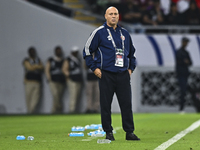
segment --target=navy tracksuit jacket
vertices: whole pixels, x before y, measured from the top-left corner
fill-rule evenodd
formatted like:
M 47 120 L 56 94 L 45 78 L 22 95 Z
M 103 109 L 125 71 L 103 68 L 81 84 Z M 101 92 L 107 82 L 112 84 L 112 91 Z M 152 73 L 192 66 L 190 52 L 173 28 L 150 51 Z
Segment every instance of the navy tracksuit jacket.
M 105 24 L 101 26 L 100 27 L 93 31 L 88 40 L 83 51 L 83 56 L 86 62 L 86 65 L 93 71 L 97 68 L 104 70 L 106 70 L 112 72 L 122 72 L 128 69 L 134 70 L 136 65 L 136 60 L 134 56 L 135 50 L 134 46 L 133 46 L 131 38 L 129 34 L 125 29 L 118 26 L 115 31 L 112 27 L 107 26 L 106 22 Z M 124 52 L 124 67 L 117 67 L 113 64 L 115 64 L 115 49 L 113 46 L 112 42 L 108 33 L 107 28 L 110 29 L 111 33 L 116 44 L 117 48 L 122 48 L 122 40 L 120 36 L 120 29 L 122 33 L 122 34 L 125 38 L 124 43 L 125 47 Z M 95 53 L 95 56 L 93 60 L 92 53 Z

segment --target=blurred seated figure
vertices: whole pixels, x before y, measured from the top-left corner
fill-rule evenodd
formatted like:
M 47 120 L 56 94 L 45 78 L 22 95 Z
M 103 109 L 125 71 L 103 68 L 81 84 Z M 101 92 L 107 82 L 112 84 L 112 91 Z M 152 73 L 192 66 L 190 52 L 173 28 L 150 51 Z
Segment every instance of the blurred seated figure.
M 190 3 L 189 8 L 185 13 L 186 21 L 186 25 L 200 25 L 200 11 L 197 6 L 196 2 L 193 0 L 191 0 Z
M 181 18 L 181 14 L 178 12 L 176 3 L 172 3 L 171 5 L 169 14 L 167 15 L 166 24 L 171 25 L 180 25 L 185 23 L 183 23 L 184 19 Z
M 143 21 L 144 25 L 154 25 L 152 26 L 160 25 L 164 24 L 164 15 L 162 10 L 161 9 L 159 0 L 150 0 L 148 4 L 148 8 L 147 9 L 144 13 L 143 17 Z
M 142 15 L 139 8 L 139 4 L 138 0 L 127 0 L 124 7 L 124 11 L 122 17 L 122 21 L 129 23 L 131 23 L 136 24 L 141 22 L 141 19 Z
M 139 0 L 139 2 L 140 8 L 142 12 L 145 11 L 148 6 L 148 4 L 150 0 Z
M 138 0 L 126 0 L 126 4 L 125 2 L 122 14 L 122 21 L 123 21 L 130 24 L 130 26 L 125 26 L 126 29 L 131 32 L 135 32 L 134 26 L 141 26 L 141 24 L 142 14 L 140 9 L 139 2 Z M 139 30 L 139 32 L 144 32 L 140 30 Z

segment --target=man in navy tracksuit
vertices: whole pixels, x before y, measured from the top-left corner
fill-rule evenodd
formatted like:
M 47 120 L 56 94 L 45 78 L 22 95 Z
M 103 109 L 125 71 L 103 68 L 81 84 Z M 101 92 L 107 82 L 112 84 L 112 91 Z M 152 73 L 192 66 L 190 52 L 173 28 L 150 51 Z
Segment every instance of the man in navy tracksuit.
M 181 46 L 176 52 L 176 72 L 180 90 L 180 99 L 179 104 L 180 108 L 179 109 L 180 113 L 184 113 L 185 101 L 185 97 L 187 90 L 188 83 L 187 82 L 190 72 L 189 73 L 189 68 L 192 64 L 192 60 L 191 60 L 189 52 L 186 50 L 187 44 L 188 46 L 189 39 L 183 36 Z
M 93 31 L 86 43 L 85 47 L 83 51 L 83 56 L 86 62 L 86 64 L 94 73 L 99 79 L 100 97 L 101 115 L 101 119 L 103 128 L 106 133 L 106 139 L 115 140 L 112 131 L 113 129 L 111 123 L 111 105 L 114 93 L 116 93 L 121 111 L 123 128 L 126 133 L 126 140 L 141 140 L 133 133 L 134 127 L 132 111 L 131 93 L 130 76 L 134 69 L 136 65 L 136 61 L 134 56 L 135 50 L 133 46 L 131 38 L 129 34 L 126 30 L 122 28 L 118 25 L 119 15 L 118 10 L 114 7 L 109 7 L 106 11 L 105 16 L 106 22 L 100 27 Z M 94 53 L 94 58 L 92 57 Z

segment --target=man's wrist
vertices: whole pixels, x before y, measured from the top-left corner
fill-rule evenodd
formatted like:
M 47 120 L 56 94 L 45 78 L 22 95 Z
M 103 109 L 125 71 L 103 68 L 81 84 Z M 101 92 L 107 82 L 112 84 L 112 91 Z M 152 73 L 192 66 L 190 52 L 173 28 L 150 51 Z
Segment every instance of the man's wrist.
M 132 74 L 133 72 L 133 70 L 129 69 L 127 69 L 131 71 Z
M 92 70 L 93 72 L 97 69 L 99 68 L 92 68 L 91 70 Z

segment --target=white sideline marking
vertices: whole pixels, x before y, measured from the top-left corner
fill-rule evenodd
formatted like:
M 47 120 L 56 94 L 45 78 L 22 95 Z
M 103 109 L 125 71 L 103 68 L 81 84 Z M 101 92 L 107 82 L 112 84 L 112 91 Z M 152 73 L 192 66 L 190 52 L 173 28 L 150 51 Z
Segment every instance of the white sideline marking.
M 173 144 L 179 140 L 183 137 L 190 132 L 194 130 L 200 126 L 200 120 L 199 120 L 195 122 L 190 126 L 186 129 L 182 131 L 167 141 L 162 144 L 153 150 L 164 150 L 166 149 Z
M 100 137 L 88 137 L 87 139 L 83 139 L 80 141 L 91 141 L 93 139 L 98 138 Z M 116 131 L 122 129 L 122 127 L 117 127 L 113 129 Z

